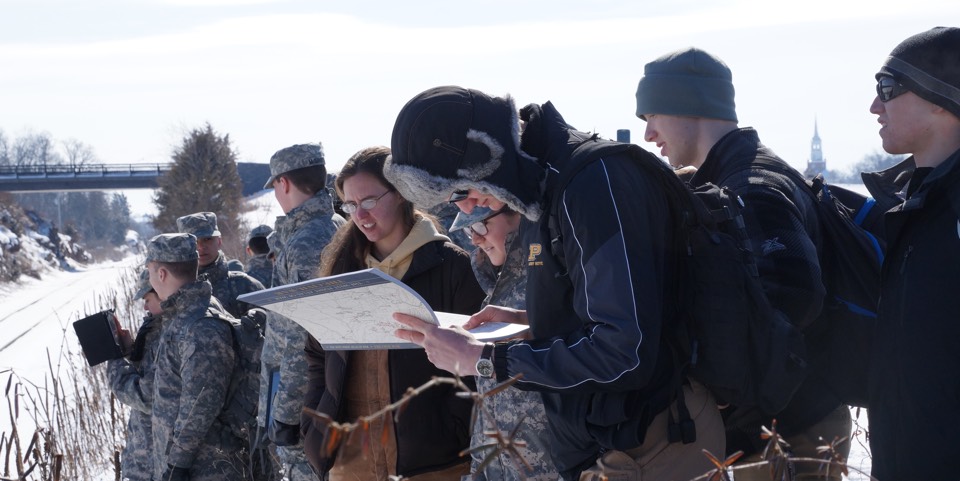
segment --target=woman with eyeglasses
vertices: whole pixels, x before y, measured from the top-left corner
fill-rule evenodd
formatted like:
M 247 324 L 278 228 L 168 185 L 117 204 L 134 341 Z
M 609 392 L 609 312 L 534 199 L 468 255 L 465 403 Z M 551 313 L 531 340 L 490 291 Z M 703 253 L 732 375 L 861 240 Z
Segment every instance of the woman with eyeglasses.
M 540 393 L 509 387 L 483 400 L 484 408 L 478 410 L 471 437 L 472 475 L 463 480 L 547 481 L 559 479 L 559 474 L 550 456 L 551 451 L 547 431 L 548 422 Z M 474 207 L 470 214 L 459 213 L 450 228 L 451 233 L 462 230 L 477 248 L 470 254 L 475 276 L 488 296 L 483 303 L 525 310 L 527 250 L 523 241 L 523 231 L 533 225 L 518 213 L 505 206 L 497 210 L 484 207 Z M 486 433 L 495 429 L 505 436 L 515 433 L 515 439 L 521 460 L 505 451 L 484 463 L 491 451 L 477 448 L 492 441 Z M 499 384 L 494 378 L 476 377 L 479 393 L 488 393 Z
M 417 292 L 437 311 L 471 314 L 478 310 L 484 295 L 472 273 L 468 255 L 440 232 L 433 219 L 417 210 L 383 176 L 383 165 L 390 152 L 387 147 L 370 147 L 359 152 L 349 159 L 336 179 L 335 188 L 351 221 L 339 229 L 323 253 L 320 269 L 321 277 L 370 268 L 377 268 L 407 284 Z M 301 419 L 305 451 L 312 466 L 322 475 L 329 472 L 329 480 L 384 481 L 393 475 L 416 481 L 458 480 L 469 471 L 469 459 L 458 454 L 468 446 L 472 400 L 458 397 L 453 386 L 442 385 L 431 388 L 412 399 L 395 421 L 388 415 L 374 421 L 365 435 L 357 431 L 330 456 L 326 456 L 328 432 L 325 423 L 306 413 Z M 315 338 L 309 337 L 305 348 L 309 369 L 306 406 L 338 422 L 352 422 L 400 399 L 409 388 L 415 388 L 435 377 L 452 377 L 451 373 L 435 368 L 421 349 L 350 351 L 324 351 Z

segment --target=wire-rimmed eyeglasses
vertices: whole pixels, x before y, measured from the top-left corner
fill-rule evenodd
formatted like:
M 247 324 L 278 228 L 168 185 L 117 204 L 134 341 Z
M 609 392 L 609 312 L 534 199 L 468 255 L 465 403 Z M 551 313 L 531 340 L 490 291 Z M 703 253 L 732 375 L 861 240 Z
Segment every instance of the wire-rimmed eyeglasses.
M 346 213 L 352 215 L 357 211 L 358 207 L 366 210 L 370 210 L 376 207 L 378 201 L 393 190 L 388 190 L 379 196 L 362 199 L 359 203 L 353 202 L 345 202 L 341 205 L 341 209 Z

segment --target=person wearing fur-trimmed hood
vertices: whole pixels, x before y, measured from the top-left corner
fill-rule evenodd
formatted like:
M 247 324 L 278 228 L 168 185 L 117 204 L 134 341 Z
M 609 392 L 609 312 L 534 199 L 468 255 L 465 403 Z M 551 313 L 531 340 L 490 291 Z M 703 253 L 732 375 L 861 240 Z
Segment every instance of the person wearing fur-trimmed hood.
M 399 330 L 397 336 L 423 345 L 436 366 L 465 375 L 481 375 L 502 382 L 522 373 L 515 387 L 541 392 L 548 417 L 552 457 L 565 480 L 589 480 L 617 474 L 627 479 L 690 479 L 710 469 L 701 451 L 723 452 L 723 424 L 711 393 L 693 380 L 679 388 L 664 326 L 674 282 L 666 258 L 674 234 L 661 184 L 636 165 L 634 158 L 616 154 L 584 165 L 557 195 L 553 193 L 560 174 L 575 167 L 571 154 L 576 146 L 594 137 L 570 127 L 551 103 L 527 105 L 518 113 L 510 97 L 499 98 L 459 87 L 438 87 L 419 94 L 400 111 L 392 137 L 392 156 L 385 168 L 386 176 L 404 196 L 423 206 L 453 201 L 468 214 L 477 206 L 498 210 L 505 205 L 536 223 L 527 239 L 527 311 L 488 306 L 469 320 L 468 327 L 491 320 L 530 323 L 532 339 L 484 345 L 462 330 L 437 328 L 410 316 L 394 315 L 408 330 Z M 679 405 L 677 392 L 683 392 L 683 402 L 697 426 L 697 440 L 687 444 L 668 441 L 669 408 Z M 548 210 L 552 201 L 560 205 L 559 228 L 566 267 L 552 253 Z

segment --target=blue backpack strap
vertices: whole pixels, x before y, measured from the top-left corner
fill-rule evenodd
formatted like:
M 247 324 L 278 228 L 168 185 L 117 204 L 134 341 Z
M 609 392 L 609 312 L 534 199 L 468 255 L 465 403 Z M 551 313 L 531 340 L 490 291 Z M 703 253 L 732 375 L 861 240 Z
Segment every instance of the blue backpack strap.
M 871 197 L 867 197 L 864 202 L 863 206 L 860 207 L 853 220 L 856 225 L 862 226 L 864 221 L 867 217 L 872 209 L 876 204 L 876 200 Z

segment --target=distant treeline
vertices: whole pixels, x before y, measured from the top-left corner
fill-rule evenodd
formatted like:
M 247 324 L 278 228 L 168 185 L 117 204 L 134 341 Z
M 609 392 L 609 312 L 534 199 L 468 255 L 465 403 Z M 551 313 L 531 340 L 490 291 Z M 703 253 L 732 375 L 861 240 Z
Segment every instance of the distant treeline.
M 49 221 L 49 228 L 55 228 L 57 233 L 68 235 L 76 242 L 81 242 L 90 247 L 111 245 L 118 246 L 124 244 L 127 232 L 134 224 L 130 217 L 130 208 L 126 197 L 122 194 L 107 194 L 103 192 L 92 191 L 88 192 L 47 193 L 27 193 L 12 195 L 13 201 L 26 211 L 33 212 L 39 217 Z M 48 133 L 30 132 L 10 140 L 0 129 L 0 165 L 22 166 L 27 165 L 82 165 L 100 162 L 91 147 L 76 139 L 57 141 Z M 43 230 L 49 229 L 42 222 L 39 227 Z
M 824 174 L 825 179 L 829 182 L 834 183 L 862 183 L 860 172 L 874 172 L 884 170 L 895 165 L 903 160 L 907 157 L 903 155 L 893 155 L 882 152 L 875 152 L 867 155 L 847 170 L 832 170 L 828 169 Z

